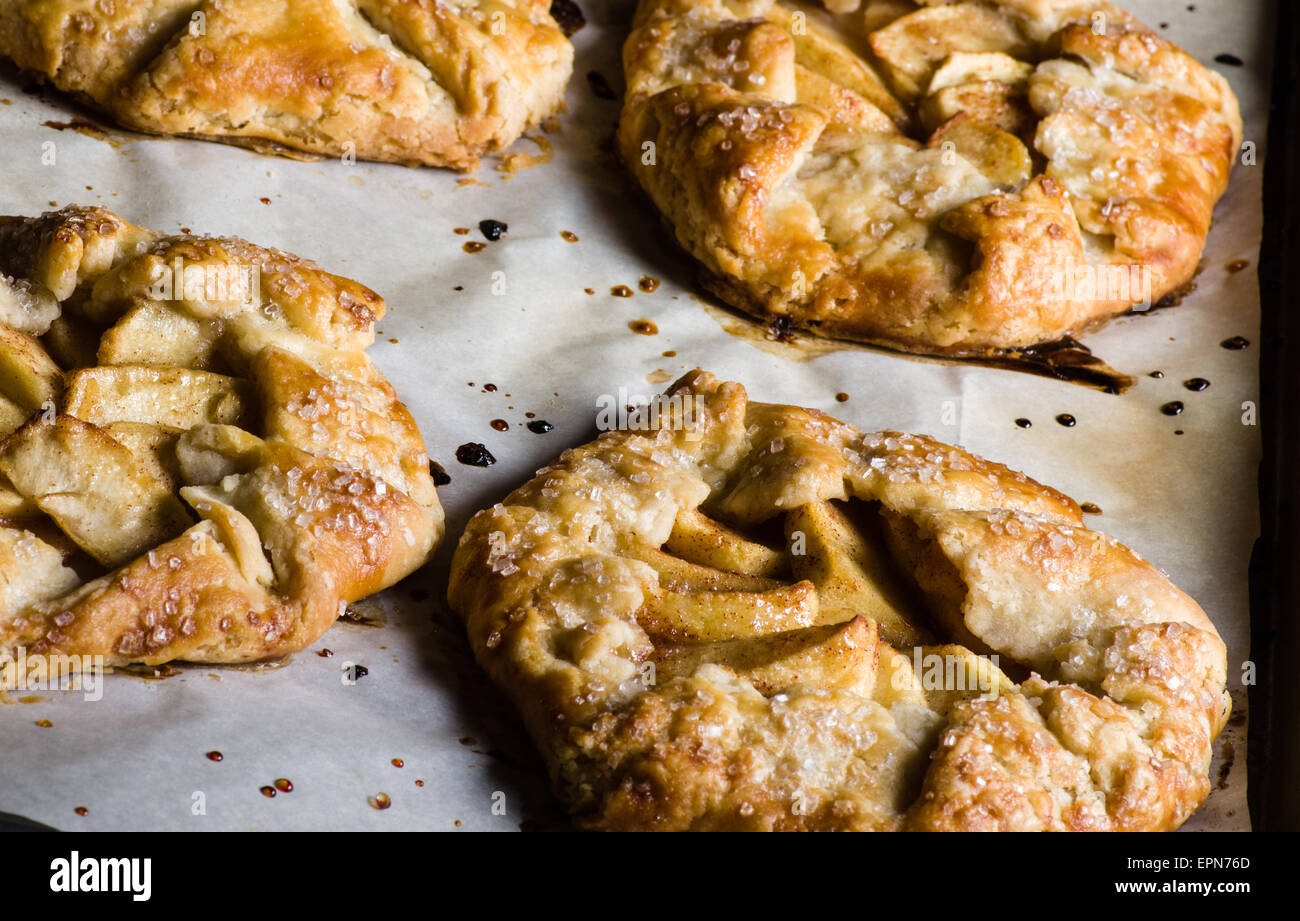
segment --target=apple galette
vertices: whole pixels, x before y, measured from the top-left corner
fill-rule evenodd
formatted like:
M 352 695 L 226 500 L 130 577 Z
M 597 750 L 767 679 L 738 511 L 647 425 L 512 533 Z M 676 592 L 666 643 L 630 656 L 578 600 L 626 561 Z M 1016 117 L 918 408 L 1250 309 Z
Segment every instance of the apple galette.
M 481 155 L 501 149 L 560 108 L 572 65 L 572 47 L 551 16 L 547 0 L 191 0 L 0 0 L 0 54 L 108 113 L 122 125 L 141 131 L 221 140 L 268 152 L 300 151 L 319 155 L 473 169 Z
M 477 660 L 512 699 L 548 762 L 555 787 L 584 826 L 612 829 L 1130 830 L 1175 828 L 1208 796 L 1211 744 L 1229 714 L 1224 645 L 1202 608 L 1132 550 L 1085 526 L 1077 503 L 1023 475 L 928 438 L 890 432 L 864 434 L 817 411 L 748 401 L 744 388 L 696 371 L 620 428 L 566 453 L 506 499 L 472 518 L 452 561 L 449 601 L 465 620 Z
M 0 218 L 0 648 L 0 686 L 100 665 L 249 662 L 290 653 L 315 641 L 351 602 L 392 584 L 425 562 L 442 533 L 443 519 L 421 437 L 409 413 L 365 354 L 385 305 L 375 292 L 297 257 L 234 239 L 161 235 L 136 227 L 102 208 L 71 207 L 36 218 Z
M 1097 0 L 867 0 L 827 0 L 825 7 L 768 0 L 641 0 L 623 56 L 628 87 L 619 130 L 620 154 L 671 225 L 681 246 L 702 265 L 705 285 L 738 309 L 790 326 L 920 353 L 970 355 L 1029 346 L 1089 330 L 1117 314 L 1175 293 L 1191 279 L 1243 136 L 1237 101 L 1225 80 L 1127 13 Z

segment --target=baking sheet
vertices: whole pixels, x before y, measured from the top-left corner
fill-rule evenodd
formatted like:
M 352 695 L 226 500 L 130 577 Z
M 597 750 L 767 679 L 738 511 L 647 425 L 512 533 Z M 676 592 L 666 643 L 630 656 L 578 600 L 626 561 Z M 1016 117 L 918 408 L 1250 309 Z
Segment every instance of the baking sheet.
M 547 792 L 541 763 L 502 698 L 478 671 L 444 599 L 446 562 L 468 516 L 498 499 L 567 446 L 590 439 L 601 395 L 648 396 L 694 365 L 744 382 L 754 398 L 820 407 L 859 427 L 926 432 L 1017 468 L 1103 510 L 1090 523 L 1132 545 L 1205 606 L 1226 640 L 1236 715 L 1218 744 L 1212 796 L 1186 829 L 1246 830 L 1243 664 L 1249 657 L 1247 565 L 1258 527 L 1256 479 L 1261 440 L 1249 412 L 1258 397 L 1256 348 L 1228 352 L 1218 344 L 1231 336 L 1258 339 L 1257 259 L 1271 45 L 1268 3 L 1132 0 L 1127 7 L 1206 63 L 1230 53 L 1245 66 L 1219 66 L 1241 98 L 1246 140 L 1258 146 L 1255 166 L 1238 166 L 1217 214 L 1196 289 L 1179 307 L 1120 321 L 1086 340 L 1096 353 L 1140 382 L 1122 397 L 1007 371 L 916 360 L 855 347 L 766 343 L 744 320 L 698 297 L 690 266 L 664 236 L 659 220 L 614 163 L 610 150 L 619 103 L 598 97 L 586 75 L 596 71 L 621 90 L 618 53 L 634 3 L 579 0 L 589 23 L 574 39 L 578 55 L 565 116 L 512 151 L 546 161 L 508 174 L 491 159 L 471 182 L 455 173 L 362 163 L 285 161 L 217 144 L 147 138 L 105 125 L 102 132 L 47 127 L 87 116 L 53 95 L 26 93 L 12 71 L 0 75 L 0 214 L 30 214 L 71 203 L 100 203 L 151 229 L 241 236 L 305 256 L 380 291 L 390 306 L 371 354 L 404 398 L 452 482 L 438 491 L 448 515 L 448 538 L 431 567 L 356 609 L 382 625 L 338 625 L 314 646 L 275 668 L 186 668 L 163 681 L 109 674 L 97 701 L 78 691 L 19 692 L 0 712 L 0 811 L 62 829 L 521 829 L 565 827 L 563 812 Z M 483 442 L 499 462 L 487 469 L 457 464 L 454 449 L 465 442 Z M 471 254 L 462 248 L 485 218 L 508 223 L 506 235 Z M 542 435 L 525 428 L 529 411 L 554 426 Z M 1210 389 L 1192 394 L 1180 384 L 1192 376 L 1210 379 Z M 282 777 L 294 787 L 271 798 L 259 791 Z M 1182 416 L 1166 417 L 1159 407 L 1172 399 L 1187 404 Z M 364 664 L 369 674 L 348 684 L 348 664 Z M 628 324 L 652 320 L 658 334 L 637 334 Z M 643 274 L 662 282 L 652 294 L 638 289 Z M 1053 421 L 1062 412 L 1077 417 L 1073 429 Z M 633 297 L 612 296 L 614 285 L 632 288 Z M 390 808 L 374 809 L 377 794 L 388 794 Z

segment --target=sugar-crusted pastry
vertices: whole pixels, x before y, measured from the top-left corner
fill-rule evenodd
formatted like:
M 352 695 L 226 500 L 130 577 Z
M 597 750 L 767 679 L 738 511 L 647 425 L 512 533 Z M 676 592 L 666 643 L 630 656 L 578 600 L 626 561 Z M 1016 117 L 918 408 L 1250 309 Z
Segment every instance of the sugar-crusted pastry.
M 1177 291 L 1192 277 L 1242 137 L 1237 101 L 1225 80 L 1122 10 L 1097 0 L 1023 0 L 826 3 L 835 13 L 769 0 L 641 0 L 623 55 L 628 88 L 619 129 L 620 154 L 671 225 L 681 246 L 702 265 L 705 285 L 738 309 L 820 333 L 922 353 L 968 355 L 1024 347 L 1088 330 L 1131 308 Z
M 149 3 L 96 0 L 0 0 L 0 54 L 101 108 L 126 127 L 158 134 L 186 135 L 230 142 L 269 152 L 302 151 L 313 154 L 473 170 L 481 155 L 501 149 L 560 108 L 572 64 L 572 48 L 542 0 L 158 0 Z
M 422 440 L 408 412 L 365 354 L 385 305 L 377 293 L 295 256 L 235 239 L 160 235 L 132 225 L 103 208 L 70 207 L 35 218 L 0 217 L 0 687 L 100 665 L 252 662 L 301 649 L 321 636 L 348 603 L 389 586 L 424 563 L 443 533 L 443 519 Z
M 1207 796 L 1211 743 L 1229 715 L 1224 645 L 1204 611 L 1135 552 L 1084 525 L 1075 501 L 1020 474 L 929 438 L 889 432 L 864 434 L 817 411 L 750 401 L 741 386 L 695 371 L 621 429 L 565 453 L 524 486 L 471 520 L 452 561 L 449 601 L 465 620 L 478 661 L 511 697 L 548 763 L 555 788 L 584 826 L 611 829 L 1171 829 L 1182 823 Z

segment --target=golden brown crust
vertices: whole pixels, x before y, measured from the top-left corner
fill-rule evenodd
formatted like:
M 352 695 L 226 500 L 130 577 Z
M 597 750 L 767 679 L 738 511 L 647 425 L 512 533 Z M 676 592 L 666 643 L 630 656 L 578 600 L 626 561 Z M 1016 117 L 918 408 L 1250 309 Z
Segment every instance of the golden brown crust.
M 554 784 L 582 825 L 613 829 L 1166 829 L 1182 823 L 1207 795 L 1211 741 L 1227 720 L 1226 649 L 1204 611 L 1134 552 L 1085 526 L 1073 500 L 1022 475 L 928 438 L 888 432 L 863 434 L 816 411 L 747 401 L 743 388 L 696 371 L 676 383 L 651 415 L 566 453 L 502 502 L 472 518 L 453 557 L 448 600 L 464 619 L 478 661 L 512 698 L 550 767 Z M 907 648 L 938 634 L 958 641 Z
M 330 156 L 474 169 L 481 155 L 507 147 L 524 132 L 561 108 L 572 63 L 572 48 L 541 0 L 197 0 L 104 3 L 100 0 L 3 0 L 0 4 L 0 54 L 50 79 L 58 88 L 83 96 L 128 127 L 148 132 L 223 140 L 271 151 L 289 149 Z
M 319 638 L 349 602 L 379 591 L 423 565 L 442 535 L 443 519 L 420 435 L 409 413 L 363 353 L 385 308 L 378 294 L 296 257 L 234 239 L 164 237 L 131 225 L 105 209 L 71 207 L 36 218 L 0 218 L 0 292 L 13 295 L 0 332 L 0 393 L 22 416 L 0 432 L 0 652 L 5 653 L 0 685 L 77 670 L 98 656 L 106 666 L 179 660 L 218 663 L 253 662 L 299 650 Z M 85 340 L 96 367 L 57 366 L 43 350 L 57 327 L 65 338 Z
M 1113 315 L 1179 290 L 1192 276 L 1241 139 L 1241 117 L 1226 81 L 1121 10 L 1099 0 L 996 1 L 922 5 L 889 21 L 867 20 L 851 1 L 824 25 L 769 0 L 642 0 L 623 55 L 628 89 L 619 129 L 620 153 L 719 296 L 740 309 L 826 334 L 922 353 L 969 354 L 1029 346 L 1093 328 Z

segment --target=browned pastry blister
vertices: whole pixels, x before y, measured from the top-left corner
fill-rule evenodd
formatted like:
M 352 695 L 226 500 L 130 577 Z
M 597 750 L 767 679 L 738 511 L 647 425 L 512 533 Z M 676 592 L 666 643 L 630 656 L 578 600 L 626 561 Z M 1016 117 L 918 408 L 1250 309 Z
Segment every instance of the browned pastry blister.
M 483 154 L 504 149 L 528 129 L 559 110 L 572 66 L 572 47 L 551 16 L 545 0 L 149 0 L 0 0 L 0 54 L 99 107 L 125 126 L 146 132 L 218 139 L 263 150 L 473 169 Z
M 926 437 L 887 432 L 864 434 L 817 411 L 749 401 L 743 388 L 696 370 L 675 384 L 638 427 L 612 431 L 565 453 L 528 483 L 471 520 L 453 558 L 448 600 L 464 619 L 477 660 L 511 698 L 548 763 L 554 787 L 584 827 L 611 829 L 874 830 L 1154 830 L 1178 827 L 1208 795 L 1211 743 L 1229 716 L 1225 646 L 1202 608 L 1132 550 L 1085 526 L 1075 501 L 1016 472 Z
M 641 0 L 623 55 L 628 89 L 618 131 L 621 156 L 672 227 L 681 246 L 701 264 L 706 285 L 736 308 L 821 333 L 919 353 L 973 355 L 1031 346 L 1094 328 L 1113 316 L 1180 291 L 1195 273 L 1217 199 L 1224 193 L 1243 130 L 1236 100 L 1226 81 L 1124 11 L 1097 0 L 1022 0 L 830 3 L 834 16 L 811 4 L 762 0 Z
M 379 294 L 297 257 L 230 238 L 165 236 L 136 227 L 102 208 L 71 207 L 36 218 L 0 218 L 0 653 L 0 688 L 101 665 L 253 662 L 297 651 L 319 638 L 348 603 L 389 586 L 425 562 L 443 533 L 443 519 L 422 439 L 408 411 L 365 354 L 385 306 Z

